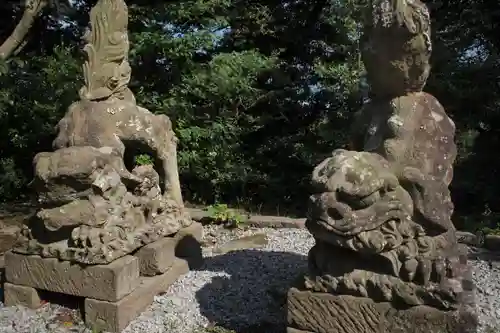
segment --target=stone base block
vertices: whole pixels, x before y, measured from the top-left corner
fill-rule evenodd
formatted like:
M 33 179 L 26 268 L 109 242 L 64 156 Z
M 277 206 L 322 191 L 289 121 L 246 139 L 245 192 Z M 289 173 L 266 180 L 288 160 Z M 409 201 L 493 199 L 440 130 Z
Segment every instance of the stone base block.
M 377 303 L 370 299 L 343 295 L 336 295 L 306 291 L 301 291 L 295 288 L 291 288 L 288 293 L 287 304 L 289 333 L 324 333 L 328 332 L 343 333 L 472 333 L 477 331 L 477 318 L 472 307 L 464 306 L 459 310 L 447 312 L 426 306 L 419 306 L 403 309 L 396 309 L 389 303 Z
M 190 225 L 186 227 L 179 230 L 176 234 L 177 237 L 182 238 L 186 237 L 187 236 L 191 236 L 195 239 L 201 242 L 203 235 L 203 227 L 201 223 L 194 221 L 192 221 L 194 222 Z
M 484 243 L 485 248 L 486 248 L 492 251 L 500 251 L 500 235 L 490 234 L 489 234 L 485 236 Z
M 178 240 L 175 252 L 176 257 L 182 258 L 187 260 L 190 269 L 196 269 L 202 264 L 203 260 L 202 254 L 201 243 L 203 235 L 203 227 L 201 223 L 197 222 L 193 222 L 190 226 L 182 229 L 175 235 Z
M 84 266 L 52 258 L 45 258 L 35 255 L 25 255 L 9 252 L 5 254 L 6 280 L 12 284 L 21 285 L 54 292 L 109 301 L 118 301 L 136 289 L 140 282 L 139 269 L 139 260 L 133 256 L 126 256 L 118 259 L 107 265 Z
M 173 237 L 167 237 L 162 239 L 141 248 L 135 255 L 139 259 L 140 265 L 140 274 L 143 276 L 152 276 L 166 272 L 173 264 L 175 260 L 175 249 L 178 241 Z
M 177 257 L 182 258 L 187 260 L 190 267 L 198 266 L 201 262 L 202 256 L 200 243 L 202 236 L 203 228 L 201 224 L 197 222 L 193 222 L 190 226 L 182 229 L 172 237 L 166 237 L 142 248 L 134 255 L 139 259 L 140 265 L 140 273 L 144 276 L 152 276 L 165 273 L 173 264 Z
M 4 255 L 0 255 L 0 287 L 5 281 L 5 259 Z
M 39 308 L 43 303 L 41 298 L 38 292 L 35 288 L 24 286 L 16 285 L 9 283 L 4 283 L 4 301 L 6 306 L 14 306 L 19 305 L 24 306 L 28 308 L 35 309 Z
M 87 298 L 85 301 L 85 322 L 92 329 L 96 331 L 120 332 L 127 327 L 129 323 L 148 307 L 153 302 L 154 296 L 164 291 L 183 274 L 187 273 L 189 269 L 187 261 L 180 259 L 176 259 L 173 264 L 164 274 L 151 277 L 143 277 L 140 286 L 130 294 L 117 302 L 110 302 Z

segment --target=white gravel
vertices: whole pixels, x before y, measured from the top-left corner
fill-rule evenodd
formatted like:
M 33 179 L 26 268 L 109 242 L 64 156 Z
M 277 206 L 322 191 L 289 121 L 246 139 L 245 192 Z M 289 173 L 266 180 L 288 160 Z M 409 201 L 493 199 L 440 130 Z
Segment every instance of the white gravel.
M 205 233 L 208 239 L 216 239 L 217 243 L 212 247 L 204 248 L 205 262 L 201 268 L 185 275 L 170 287 L 166 293 L 155 297 L 155 302 L 122 333 L 187 333 L 204 332 L 202 328 L 216 325 L 236 330 L 253 325 L 254 332 L 271 333 L 283 332 L 285 316 L 285 291 L 288 284 L 307 268 L 307 254 L 314 242 L 308 231 L 295 229 L 252 229 L 240 234 L 215 232 L 216 227 L 205 227 Z M 94 333 L 84 328 L 80 320 L 74 319 L 72 325 L 64 325 L 62 319 L 77 315 L 57 305 L 47 305 L 35 311 L 19 307 L 3 307 L 0 302 L 0 333 L 61 333 L 71 332 Z M 474 267 L 474 277 L 477 288 L 478 311 L 481 326 L 477 333 L 489 333 L 487 326 L 500 330 L 500 261 L 497 268 L 495 261 L 481 253 L 471 263 Z M 266 233 L 269 243 L 262 248 L 236 251 L 221 255 L 213 252 L 214 248 L 235 238 L 256 233 Z M 260 329 L 255 328 L 260 323 Z
M 473 267 L 473 278 L 477 289 L 476 296 L 476 307 L 479 319 L 480 326 L 477 333 L 496 333 L 500 332 L 500 253 L 493 253 L 483 250 L 476 249 L 472 251 L 470 263 Z
M 155 302 L 151 307 L 126 329 L 124 333 L 149 333 L 157 329 L 159 320 L 168 326 L 167 332 L 178 333 L 191 332 L 197 328 L 215 324 L 234 329 L 257 324 L 264 322 L 278 325 L 283 323 L 284 315 L 284 299 L 278 298 L 279 289 L 294 279 L 298 273 L 307 269 L 307 253 L 314 243 L 313 239 L 307 232 L 290 229 L 286 230 L 261 229 L 250 230 L 239 237 L 257 233 L 266 233 L 269 243 L 262 249 L 236 251 L 221 255 L 212 252 L 212 248 L 205 248 L 205 263 L 199 270 L 191 271 L 176 282 L 164 295 L 156 297 Z M 219 245 L 235 238 L 235 234 L 227 233 L 216 237 Z M 212 232 L 206 229 L 208 235 Z

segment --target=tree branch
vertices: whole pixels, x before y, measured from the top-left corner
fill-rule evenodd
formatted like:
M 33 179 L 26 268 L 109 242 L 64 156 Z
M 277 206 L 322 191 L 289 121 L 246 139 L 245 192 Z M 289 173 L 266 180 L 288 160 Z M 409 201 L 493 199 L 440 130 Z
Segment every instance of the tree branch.
M 22 47 L 25 40 L 26 36 L 33 24 L 36 18 L 40 13 L 48 4 L 48 0 L 25 0 L 25 7 L 23 15 L 21 19 L 10 36 L 6 39 L 2 45 L 0 45 L 0 59 L 5 60 L 9 58 L 13 54 L 19 51 Z

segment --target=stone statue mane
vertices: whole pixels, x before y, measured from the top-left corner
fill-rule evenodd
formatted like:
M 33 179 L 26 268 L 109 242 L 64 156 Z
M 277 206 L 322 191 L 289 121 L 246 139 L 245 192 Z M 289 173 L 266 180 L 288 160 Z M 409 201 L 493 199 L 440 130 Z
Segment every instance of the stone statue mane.
M 128 22 L 128 10 L 124 0 L 105 0 L 99 2 L 91 9 L 90 16 L 90 24 L 92 28 L 88 30 L 84 36 L 84 40 L 88 43 L 84 47 L 84 51 L 86 55 L 86 60 L 83 67 L 85 86 L 80 89 L 80 98 L 90 100 L 102 100 L 114 96 L 118 97 L 119 99 L 130 98 L 131 93 L 127 86 L 130 81 L 131 75 L 131 69 L 128 61 L 129 43 L 127 30 Z
M 362 58 L 368 73 L 368 80 L 371 86 L 373 95 L 393 97 L 403 95 L 407 93 L 422 90 L 430 73 L 430 58 L 432 50 L 430 13 L 425 4 L 418 0 L 372 0 L 365 11 L 362 41 Z

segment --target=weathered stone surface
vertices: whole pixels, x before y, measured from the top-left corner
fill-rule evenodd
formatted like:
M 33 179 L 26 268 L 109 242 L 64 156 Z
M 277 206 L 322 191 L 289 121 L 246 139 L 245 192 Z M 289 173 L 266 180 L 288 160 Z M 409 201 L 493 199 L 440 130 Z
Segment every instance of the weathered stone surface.
M 131 76 L 131 69 L 128 59 L 130 45 L 127 32 L 128 24 L 128 8 L 123 0 L 118 1 L 100 0 L 92 9 L 90 15 L 90 28 L 84 37 L 86 44 L 84 48 L 87 58 L 83 66 L 85 85 L 80 90 L 80 101 L 72 104 L 64 117 L 58 124 L 58 135 L 53 143 L 55 149 L 72 146 L 112 147 L 119 158 L 124 158 L 125 147 L 136 153 L 151 153 L 160 163 L 163 189 L 179 206 L 183 206 L 177 167 L 176 140 L 170 119 L 164 115 L 156 115 L 137 105 L 134 95 L 128 87 Z
M 176 233 L 175 238 L 176 236 L 179 240 L 184 238 L 188 236 L 190 236 L 197 240 L 197 241 L 201 242 L 203 237 L 203 227 L 201 223 L 195 223 L 193 222 L 188 226 L 181 229 Z
M 410 305 L 430 304 L 447 307 L 452 306 L 461 291 L 454 281 L 459 277 L 462 267 L 458 264 L 460 255 L 451 218 L 452 207 L 444 174 L 431 176 L 426 173 L 435 170 L 428 163 L 426 172 L 410 167 L 414 181 L 397 173 L 398 165 L 377 153 L 336 150 L 331 157 L 320 164 L 313 172 L 313 183 L 316 193 L 311 196 L 306 226 L 316 239 L 316 245 L 309 254 L 312 279 L 306 280 L 306 285 L 313 290 L 340 290 L 344 293 L 367 297 L 383 297 L 378 301 L 403 301 Z M 405 167 L 405 160 L 398 158 L 397 163 Z
M 370 0 L 366 5 L 364 26 L 362 38 L 362 54 L 363 62 L 367 71 L 372 94 L 379 97 L 404 95 L 408 92 L 421 91 L 426 83 L 430 70 L 430 60 L 432 48 L 431 39 L 431 23 L 429 11 L 425 4 L 418 0 L 408 1 L 402 0 L 378 1 Z
M 108 263 L 162 237 L 173 234 L 192 222 L 186 212 L 173 201 L 161 195 L 158 175 L 151 166 L 138 166 L 130 174 L 141 181 L 131 193 L 123 181 L 123 171 L 120 166 L 113 165 L 113 152 L 109 149 L 86 146 L 63 148 L 51 153 L 40 153 L 35 158 L 36 172 L 35 183 L 44 202 L 50 203 L 52 207 L 40 209 L 24 228 L 13 250 L 18 253 L 33 254 L 90 264 L 103 264 Z
M 500 251 L 500 235 L 490 234 L 489 234 L 485 236 L 484 244 L 485 248 L 486 248 L 493 251 Z
M 241 223 L 252 227 L 263 228 L 292 228 L 294 229 L 305 228 L 305 218 L 292 218 L 284 216 L 276 216 L 256 215 L 252 215 L 247 212 L 242 210 L 240 211 L 236 210 L 241 216 Z M 206 210 L 198 208 L 187 208 L 189 214 L 193 220 L 203 223 L 209 223 L 214 219 Z
M 17 226 L 2 226 L 0 223 L 0 254 L 2 254 L 11 249 L 18 237 L 20 230 L 21 229 Z
M 184 259 L 187 261 L 190 269 L 197 269 L 202 265 L 203 261 L 201 243 L 203 236 L 203 227 L 200 223 L 194 222 L 189 226 L 182 229 L 174 236 L 178 239 L 178 243 L 176 247 L 175 253 L 176 257 Z
M 83 266 L 52 258 L 44 258 L 34 255 L 29 256 L 9 252 L 5 254 L 6 266 L 6 280 L 13 284 L 28 286 L 44 290 L 79 296 L 111 301 L 116 301 L 131 293 L 140 284 L 139 271 L 139 262 L 137 258 L 132 256 L 126 256 L 116 260 L 109 264 L 105 265 Z
M 35 309 L 39 308 L 43 304 L 39 294 L 35 288 L 26 286 L 17 285 L 9 283 L 4 283 L 4 302 L 6 306 L 15 306 L 19 305 L 24 306 L 28 308 Z
M 470 232 L 461 231 L 457 231 L 457 241 L 460 243 L 465 244 L 471 246 L 480 246 L 480 243 L 478 237 L 474 234 Z
M 287 329 L 286 333 L 313 333 L 315 332 L 301 330 L 293 328 L 287 327 Z
M 170 119 L 164 115 L 157 115 L 137 105 L 133 94 L 128 87 L 131 71 L 128 61 L 129 45 L 127 32 L 128 20 L 128 10 L 124 1 L 98 0 L 90 14 L 90 28 L 85 36 L 87 58 L 83 66 L 85 85 L 80 91 L 80 100 L 72 104 L 57 126 L 58 134 L 53 143 L 54 152 L 38 153 L 34 160 L 35 174 L 33 185 L 37 192 L 40 203 L 44 205 L 24 228 L 13 249 L 17 253 L 33 254 L 88 264 L 107 264 L 163 237 L 174 234 L 180 229 L 189 225 L 191 220 L 185 210 L 181 195 L 177 163 L 177 142 Z M 151 163 L 133 161 L 138 154 L 149 154 L 152 158 Z
M 311 197 L 306 226 L 318 242 L 310 253 L 311 278 L 305 283 L 312 290 L 320 291 L 325 288 L 357 296 L 376 298 L 380 301 L 402 301 L 409 305 L 425 304 L 445 308 L 454 306 L 462 290 L 455 285 L 462 271 L 455 229 L 451 220 L 453 206 L 448 188 L 453 176 L 453 165 L 457 150 L 454 142 L 455 126 L 437 99 L 421 90 L 426 78 L 419 76 L 425 72 L 426 62 L 412 65 L 422 66 L 421 71 L 397 66 L 387 57 L 399 50 L 394 56 L 406 60 L 416 55 L 411 52 L 422 52 L 422 58 L 430 55 L 421 42 L 429 30 L 428 13 L 425 5 L 418 1 L 405 3 L 395 0 L 386 8 L 382 2 L 375 2 L 368 8 L 370 20 L 365 28 L 365 61 L 376 91 L 373 99 L 364 105 L 356 117 L 351 138 L 351 150 L 338 149 L 314 169 L 312 179 L 314 191 Z M 393 32 L 394 41 L 383 39 L 383 32 Z M 416 49 L 405 47 L 418 40 Z M 333 252 L 342 259 L 331 260 Z M 394 71 L 383 71 L 388 65 Z M 400 86 L 402 90 L 392 89 Z
M 318 292 L 329 292 L 360 297 L 366 297 L 378 302 L 391 302 L 396 306 L 410 306 L 427 305 L 446 310 L 454 309 L 460 306 L 461 295 L 464 291 L 463 287 L 464 275 L 468 268 L 466 261 L 466 255 L 461 247 L 457 246 L 453 255 L 444 254 L 431 260 L 420 256 L 415 257 L 416 267 L 407 267 L 410 265 L 403 259 L 399 263 L 397 258 L 391 260 L 390 254 L 386 254 L 368 256 L 331 245 L 322 241 L 317 241 L 316 245 L 311 249 L 309 256 L 310 274 L 305 276 L 305 288 Z M 333 262 L 332 258 L 337 258 Z
M 301 218 L 292 218 L 281 216 L 270 216 L 256 215 L 252 215 L 244 222 L 252 227 L 269 228 L 297 228 L 297 229 L 305 227 L 305 219 Z
M 143 277 L 141 284 L 134 292 L 117 302 L 109 302 L 97 300 L 89 298 L 85 299 L 85 321 L 88 326 L 97 331 L 121 332 L 124 328 L 153 302 L 154 296 L 164 291 L 183 274 L 187 273 L 189 269 L 186 261 L 178 258 L 171 267 L 164 274 L 151 277 Z
M 312 175 L 312 193 L 305 226 L 317 241 L 309 253 L 309 271 L 300 287 L 304 292 L 291 291 L 288 297 L 290 327 L 313 332 L 442 332 L 474 332 L 477 324 L 472 308 L 473 299 L 469 296 L 472 283 L 468 272 L 466 247 L 457 242 L 456 230 L 451 220 L 453 205 L 448 187 L 453 177 L 453 164 L 456 158 L 455 125 L 436 98 L 422 91 L 429 74 L 431 50 L 429 10 L 420 0 L 408 1 L 400 0 L 373 1 L 365 6 L 366 19 L 362 41 L 362 55 L 371 88 L 371 98 L 357 114 L 352 130 L 349 150 L 339 149 L 315 168 Z M 467 321 L 465 327 L 458 319 Z
M 414 92 L 388 99 L 375 99 L 365 104 L 357 114 L 352 129 L 351 148 L 358 151 L 365 151 L 379 154 L 390 162 L 398 176 L 405 176 L 404 169 L 410 167 L 418 170 L 425 175 L 430 175 L 449 186 L 453 176 L 453 166 L 456 156 L 456 146 L 454 142 L 455 132 L 455 124 L 447 115 L 443 107 L 435 97 L 425 92 Z
M 327 293 L 318 293 L 307 291 L 300 291 L 292 287 L 288 294 L 288 325 L 293 328 L 308 332 L 321 333 L 325 332 L 346 333 L 453 333 L 471 333 L 476 332 L 476 324 L 473 306 L 469 307 L 465 306 L 458 310 L 450 311 L 442 311 L 432 307 L 423 305 L 401 309 L 394 308 L 392 304 L 384 302 L 376 302 L 368 298 L 343 295 L 334 295 Z
M 134 256 L 139 257 L 140 265 L 141 275 L 146 276 L 152 276 L 166 272 L 173 264 L 177 257 L 184 258 L 189 260 L 201 257 L 201 248 L 200 241 L 202 237 L 203 228 L 201 224 L 196 222 L 182 229 L 173 236 L 164 238 L 159 240 L 140 249 Z
M 144 247 L 139 250 L 135 255 L 139 259 L 140 265 L 140 273 L 144 276 L 152 276 L 166 272 L 173 264 L 175 260 L 175 249 L 178 242 L 174 237 L 166 237 Z
M 254 248 L 259 248 L 263 247 L 268 244 L 268 240 L 266 234 L 259 233 L 254 235 L 244 236 L 230 241 L 217 247 L 213 251 L 214 253 L 223 254 L 233 251 L 249 249 Z

